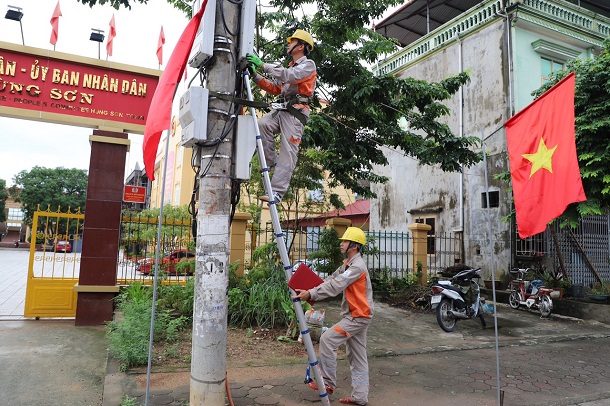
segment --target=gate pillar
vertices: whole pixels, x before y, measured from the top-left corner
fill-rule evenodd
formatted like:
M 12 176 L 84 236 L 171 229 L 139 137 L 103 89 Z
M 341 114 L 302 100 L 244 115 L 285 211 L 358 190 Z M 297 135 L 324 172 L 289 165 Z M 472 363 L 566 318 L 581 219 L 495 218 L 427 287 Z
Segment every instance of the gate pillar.
M 114 308 L 114 298 L 119 289 L 116 285 L 117 261 L 119 249 L 120 227 L 126 155 L 130 143 L 127 133 L 97 130 L 90 136 L 91 152 L 81 258 L 79 281 L 75 289 L 78 293 L 75 324 L 79 326 L 90 325 L 99 325 L 112 320 Z

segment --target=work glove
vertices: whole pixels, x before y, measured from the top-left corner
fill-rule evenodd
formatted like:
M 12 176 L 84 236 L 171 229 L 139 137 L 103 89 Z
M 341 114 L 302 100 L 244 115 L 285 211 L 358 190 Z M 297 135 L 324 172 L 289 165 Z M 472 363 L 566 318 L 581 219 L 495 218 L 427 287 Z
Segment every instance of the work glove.
M 250 76 L 253 77 L 256 75 L 256 70 L 252 64 L 248 64 L 247 66 L 247 70 L 248 70 Z
M 251 65 L 252 65 L 256 68 L 261 68 L 263 64 L 263 63 L 259 57 L 253 54 L 249 53 L 247 53 L 246 58 Z

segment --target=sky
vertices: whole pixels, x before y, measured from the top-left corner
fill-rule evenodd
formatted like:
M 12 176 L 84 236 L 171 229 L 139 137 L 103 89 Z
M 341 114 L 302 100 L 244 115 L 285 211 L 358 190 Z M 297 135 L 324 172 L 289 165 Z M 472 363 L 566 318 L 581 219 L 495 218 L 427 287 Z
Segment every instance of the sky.
M 150 0 L 144 5 L 132 1 L 132 8 L 116 10 L 109 5 L 89 7 L 76 0 L 59 0 L 62 15 L 59 19 L 59 32 L 55 51 L 98 59 L 98 43 L 88 40 L 93 28 L 103 30 L 106 37 L 100 48 L 101 59 L 106 59 L 106 42 L 108 38 L 110 20 L 114 13 L 116 33 L 113 43 L 113 54 L 107 60 L 152 69 L 159 69 L 156 53 L 161 26 L 163 26 L 166 41 L 163 50 L 163 69 L 180 35 L 188 22 L 187 16 L 163 0 Z M 8 187 L 13 184 L 12 178 L 21 170 L 29 170 L 36 165 L 49 168 L 62 167 L 88 170 L 90 154 L 89 137 L 94 129 L 10 118 L 0 116 L 0 179 L 4 179 Z M 58 0 L 0 0 L 0 13 L 4 16 L 9 5 L 22 8 L 23 40 L 26 46 L 52 50 L 50 39 L 52 28 L 50 21 Z M 20 22 L 0 18 L 0 41 L 15 44 L 22 44 Z M 137 162 L 142 169 L 142 134 L 130 134 L 131 145 L 126 164 L 126 175 L 130 174 Z

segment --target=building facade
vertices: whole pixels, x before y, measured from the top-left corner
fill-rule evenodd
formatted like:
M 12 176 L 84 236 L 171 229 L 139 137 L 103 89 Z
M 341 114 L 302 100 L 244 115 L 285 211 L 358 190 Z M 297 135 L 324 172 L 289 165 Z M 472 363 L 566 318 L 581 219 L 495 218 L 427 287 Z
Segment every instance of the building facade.
M 432 233 L 456 233 L 463 242 L 460 262 L 490 271 L 493 258 L 496 271 L 507 272 L 511 267 L 520 244 L 512 221 L 504 221 L 511 212 L 511 197 L 505 183 L 493 177 L 508 170 L 506 135 L 502 124 L 533 101 L 531 93 L 543 84 L 552 72 L 563 69 L 567 61 L 574 58 L 590 58 L 595 56 L 610 33 L 610 6 L 604 1 L 523 0 L 447 1 L 430 2 L 413 0 L 376 26 L 378 32 L 401 41 L 404 47 L 376 67 L 376 74 L 389 74 L 435 82 L 463 71 L 469 71 L 470 81 L 452 99 L 445 102 L 452 114 L 445 120 L 455 134 L 482 138 L 487 156 L 485 167 L 483 162 L 457 173 L 446 173 L 435 167 L 422 165 L 412 158 L 406 158 L 400 153 L 387 153 L 389 165 L 376 169 L 391 180 L 387 184 L 370 186 L 378 197 L 371 202 L 371 229 L 406 230 L 407 224 L 424 221 L 432 226 Z M 469 5 L 469 9 L 450 8 Z

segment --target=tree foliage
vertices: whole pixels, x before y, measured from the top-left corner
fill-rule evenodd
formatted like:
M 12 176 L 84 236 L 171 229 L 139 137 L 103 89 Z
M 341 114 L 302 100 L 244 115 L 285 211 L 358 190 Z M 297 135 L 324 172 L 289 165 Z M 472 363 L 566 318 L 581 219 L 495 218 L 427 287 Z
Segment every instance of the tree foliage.
M 6 199 L 7 201 L 9 195 L 8 194 L 6 187 L 6 182 L 4 179 L 0 179 L 0 223 L 5 222 L 7 218 L 6 213 Z
M 604 214 L 610 211 L 610 168 L 607 164 L 610 160 L 610 40 L 605 41 L 601 54 L 593 59 L 578 59 L 567 62 L 565 70 L 557 73 L 550 82 L 544 85 L 533 93 L 534 97 L 538 97 L 556 83 L 573 71 L 576 75 L 575 102 L 576 146 L 583 185 L 587 200 L 579 203 L 570 205 L 564 214 L 562 223 L 574 224 L 579 216 Z
M 482 157 L 470 148 L 479 141 L 477 137 L 456 137 L 443 121 L 450 111 L 443 103 L 454 95 L 469 79 L 467 73 L 461 73 L 436 83 L 410 78 L 401 79 L 391 75 L 374 76 L 371 66 L 387 55 L 397 50 L 396 43 L 370 29 L 373 20 L 381 17 L 388 8 L 401 4 L 401 0 L 271 0 L 267 7 L 260 7 L 257 19 L 257 51 L 264 61 L 282 61 L 287 64 L 285 39 L 299 27 L 311 32 L 315 40 L 315 49 L 310 56 L 318 66 L 318 87 L 312 107 L 316 111 L 305 129 L 301 150 L 314 149 L 317 165 L 330 173 L 330 187 L 341 185 L 364 196 L 373 196 L 366 185 L 371 182 L 386 182 L 387 178 L 375 173 L 375 167 L 387 165 L 388 161 L 384 153 L 392 148 L 427 165 L 437 165 L 444 171 L 455 171 L 478 162 Z M 88 5 L 110 3 L 116 7 L 123 5 L 129 8 L 129 0 L 79 0 Z M 168 0 L 169 3 L 189 14 L 190 4 L 184 0 Z M 403 117 L 407 118 L 408 130 L 401 129 L 398 122 Z M 329 104 L 321 109 L 320 98 Z M 131 0 L 146 3 L 148 0 Z
M 80 208 L 82 213 L 85 207 L 88 178 L 87 171 L 79 169 L 69 169 L 61 167 L 52 169 L 36 166 L 29 171 L 23 170 L 14 177 L 14 184 L 10 190 L 13 197 L 16 201 L 21 203 L 26 222 L 31 225 L 34 213 L 39 207 L 44 210 L 48 208 L 53 211 L 70 209 L 75 210 Z
M 258 20 L 260 36 L 257 41 L 262 59 L 269 61 L 286 60 L 286 38 L 299 27 L 313 33 L 316 47 L 310 56 L 318 65 L 318 91 L 313 113 L 305 131 L 301 148 L 313 149 L 321 167 L 330 172 L 330 186 L 342 185 L 364 196 L 372 196 L 365 183 L 372 182 L 385 182 L 386 178 L 375 173 L 375 167 L 387 165 L 388 161 L 384 153 L 390 148 L 396 148 L 405 155 L 418 159 L 422 164 L 435 165 L 446 171 L 457 171 L 464 165 L 469 166 L 480 160 L 480 155 L 470 149 L 478 140 L 474 137 L 456 137 L 442 120 L 451 113 L 443 103 L 469 80 L 467 73 L 460 73 L 435 84 L 411 78 L 401 79 L 391 75 L 375 76 L 369 66 L 397 49 L 395 43 L 367 28 L 391 6 L 402 3 L 396 0 L 373 1 L 369 0 L 277 0 L 270 3 L 276 9 L 260 13 Z M 315 4 L 315 14 L 300 16 L 302 9 Z M 406 116 L 408 124 L 407 132 L 400 128 L 399 119 Z M 318 99 L 325 99 L 329 104 L 322 109 Z

